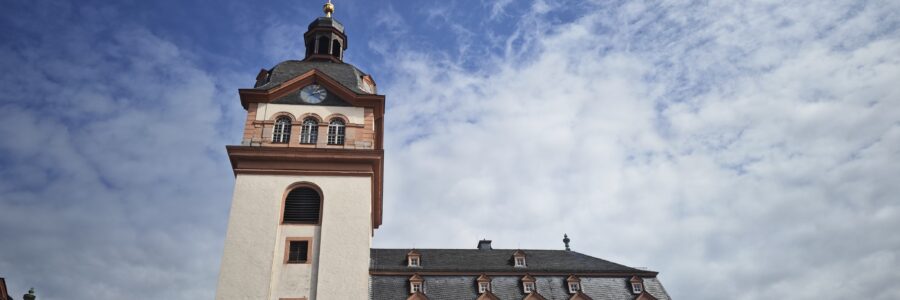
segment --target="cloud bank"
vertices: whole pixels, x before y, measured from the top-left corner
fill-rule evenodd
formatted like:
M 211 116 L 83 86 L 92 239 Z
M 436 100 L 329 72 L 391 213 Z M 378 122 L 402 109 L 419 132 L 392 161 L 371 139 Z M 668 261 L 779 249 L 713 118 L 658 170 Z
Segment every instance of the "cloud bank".
M 883 1 L 856 3 L 843 1 L 774 3 L 759 1 L 716 3 L 654 2 L 555 3 L 536 1 L 518 18 L 514 32 L 493 34 L 483 23 L 468 28 L 484 37 L 480 54 L 458 59 L 453 52 L 403 51 L 417 46 L 403 43 L 382 51 L 395 77 L 384 89 L 392 106 L 387 117 L 386 225 L 375 235 L 378 246 L 474 247 L 477 238 L 493 238 L 502 248 L 562 248 L 562 233 L 572 236 L 575 250 L 635 266 L 658 270 L 672 297 L 688 299 L 772 299 L 790 295 L 800 299 L 897 298 L 900 292 L 892 283 L 900 279 L 893 270 L 900 262 L 900 241 L 893 232 L 900 224 L 896 179 L 900 177 L 900 87 L 900 39 L 897 32 L 897 4 Z M 492 9 L 492 16 L 507 15 Z

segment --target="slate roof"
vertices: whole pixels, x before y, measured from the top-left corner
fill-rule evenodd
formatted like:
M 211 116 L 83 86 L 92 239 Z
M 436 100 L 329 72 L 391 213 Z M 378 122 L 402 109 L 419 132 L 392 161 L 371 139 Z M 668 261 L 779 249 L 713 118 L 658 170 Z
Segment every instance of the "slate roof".
M 657 272 L 636 269 L 573 251 L 557 250 L 525 250 L 527 267 L 523 268 L 514 267 L 512 259 L 515 249 L 495 249 L 489 250 L 467 249 L 416 249 L 421 255 L 421 267 L 408 267 L 406 254 L 412 249 L 371 249 L 371 260 L 370 271 L 418 272 L 467 272 L 474 273 L 489 272 L 552 273 L 613 273 L 634 274 L 648 276 L 655 276 Z
M 366 74 L 354 66 L 346 63 L 324 62 L 317 62 L 293 60 L 288 60 L 278 64 L 268 71 L 269 74 L 267 80 L 259 81 L 254 88 L 260 90 L 267 90 L 276 87 L 282 83 L 305 73 L 313 69 L 319 70 L 329 77 L 337 81 L 352 91 L 358 94 L 370 94 L 360 89 L 362 78 Z
M 422 276 L 425 280 L 423 286 L 426 296 L 432 300 L 448 300 L 475 299 L 479 296 L 477 292 L 476 276 Z M 581 277 L 582 292 L 595 300 L 625 299 L 629 300 L 637 298 L 630 290 L 629 277 Z M 409 296 L 408 276 L 387 276 L 373 275 L 370 284 L 370 300 L 403 300 Z M 567 276 L 535 276 L 535 283 L 537 291 L 545 298 L 551 300 L 564 300 L 570 298 L 565 280 Z M 510 299 L 517 300 L 522 299 L 527 295 L 523 292 L 519 276 L 493 276 L 491 284 L 492 291 L 498 298 L 506 300 Z M 644 278 L 644 289 L 659 300 L 671 299 L 658 279 L 652 278 Z
M 344 32 L 344 27 L 342 23 L 331 17 L 320 17 L 312 21 L 308 26 L 308 30 L 310 31 L 317 27 L 332 27 L 336 29 L 342 33 Z

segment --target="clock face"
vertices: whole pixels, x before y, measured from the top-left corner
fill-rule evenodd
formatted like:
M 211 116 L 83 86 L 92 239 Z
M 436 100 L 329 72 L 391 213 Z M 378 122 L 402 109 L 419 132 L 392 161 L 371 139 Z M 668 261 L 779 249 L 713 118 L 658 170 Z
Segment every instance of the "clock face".
M 322 87 L 316 84 L 311 84 L 301 89 L 300 94 L 301 99 L 305 102 L 311 104 L 316 104 L 320 103 L 325 100 L 327 95 L 327 91 Z

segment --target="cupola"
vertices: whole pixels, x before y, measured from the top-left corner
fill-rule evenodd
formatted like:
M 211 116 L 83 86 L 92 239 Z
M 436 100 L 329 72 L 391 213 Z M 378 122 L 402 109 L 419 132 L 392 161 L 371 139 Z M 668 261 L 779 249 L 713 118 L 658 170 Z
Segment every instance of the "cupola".
M 306 47 L 306 53 L 304 61 L 321 61 L 342 62 L 344 52 L 347 48 L 347 38 L 344 32 L 344 26 L 332 17 L 334 10 L 334 5 L 330 1 L 322 8 L 326 15 L 318 18 L 308 25 L 308 30 L 304 35 L 304 43 Z

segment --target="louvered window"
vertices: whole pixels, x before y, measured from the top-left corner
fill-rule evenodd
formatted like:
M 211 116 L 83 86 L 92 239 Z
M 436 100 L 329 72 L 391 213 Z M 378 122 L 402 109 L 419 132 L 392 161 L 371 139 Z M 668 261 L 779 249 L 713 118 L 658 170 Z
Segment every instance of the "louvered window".
M 300 143 L 305 144 L 316 144 L 317 140 L 318 130 L 318 123 L 315 119 L 311 118 L 307 118 L 303 121 L 300 139 Z
M 289 250 L 288 263 L 307 263 L 308 258 L 309 241 L 290 241 Z
M 346 127 L 344 122 L 339 119 L 332 119 L 329 125 L 328 132 L 328 145 L 344 145 Z
M 283 223 L 309 224 L 317 224 L 319 220 L 321 200 L 319 193 L 314 189 L 306 187 L 301 187 L 291 191 L 288 195 L 285 202 Z
M 272 143 L 288 143 L 290 138 L 291 126 L 291 119 L 288 117 L 281 117 L 277 119 L 275 124 L 272 139 Z

